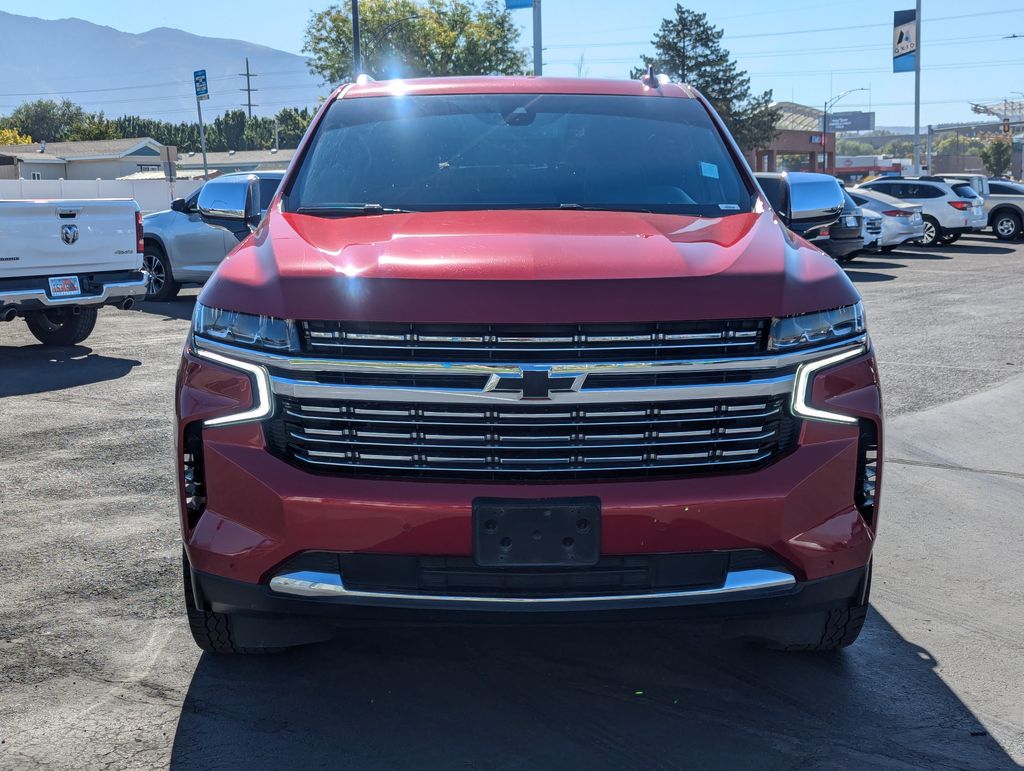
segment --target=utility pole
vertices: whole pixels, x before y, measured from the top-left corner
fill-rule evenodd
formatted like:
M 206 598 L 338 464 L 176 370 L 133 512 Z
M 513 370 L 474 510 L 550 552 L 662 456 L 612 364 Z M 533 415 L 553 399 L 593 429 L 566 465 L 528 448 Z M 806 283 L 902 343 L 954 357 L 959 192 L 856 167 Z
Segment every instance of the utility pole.
M 352 79 L 354 80 L 359 75 L 362 68 L 361 60 L 360 39 L 360 28 L 358 0 L 351 0 L 352 12 L 353 55 L 353 68 Z
M 251 73 L 248 59 L 246 56 L 245 63 L 245 73 L 237 73 L 246 78 L 246 87 L 240 90 L 247 92 L 247 97 L 246 104 L 248 112 L 248 118 L 252 119 L 252 108 L 259 105 L 254 105 L 252 101 L 252 92 L 259 89 L 253 89 L 251 85 L 251 78 L 258 76 L 254 73 Z
M 541 0 L 533 0 L 533 40 L 534 72 L 535 76 L 542 76 L 543 72 L 542 37 L 542 21 Z
M 920 85 L 922 49 L 921 32 L 921 23 L 922 5 L 921 0 L 916 0 L 915 27 L 916 48 L 915 59 L 915 99 L 914 132 L 914 155 L 913 159 L 914 173 L 919 176 L 921 172 L 920 111 Z

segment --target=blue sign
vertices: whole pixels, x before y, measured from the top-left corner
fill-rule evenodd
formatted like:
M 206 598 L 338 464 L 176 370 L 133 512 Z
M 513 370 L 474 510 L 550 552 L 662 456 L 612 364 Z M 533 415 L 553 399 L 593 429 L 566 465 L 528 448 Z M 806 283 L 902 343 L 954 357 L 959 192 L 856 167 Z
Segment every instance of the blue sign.
M 505 6 L 507 10 L 532 8 L 533 4 L 533 0 L 505 0 Z
M 916 10 L 894 11 L 893 44 L 893 72 L 911 72 L 915 71 L 918 53 L 917 38 L 917 27 Z
M 205 69 L 194 71 L 194 77 L 195 93 L 198 100 L 209 100 L 207 77 Z

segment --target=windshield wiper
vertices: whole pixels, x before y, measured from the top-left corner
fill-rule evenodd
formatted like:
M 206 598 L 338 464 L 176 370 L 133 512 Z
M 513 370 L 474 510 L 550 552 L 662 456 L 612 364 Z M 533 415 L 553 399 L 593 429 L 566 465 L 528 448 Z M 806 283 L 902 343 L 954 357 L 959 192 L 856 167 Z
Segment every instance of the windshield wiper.
M 560 210 L 606 211 L 617 211 L 647 213 L 652 213 L 650 209 L 639 206 L 622 205 L 620 206 L 597 206 L 585 205 L 577 203 L 561 203 L 556 207 Z M 557 208 L 553 206 L 544 208 Z
M 339 217 L 404 213 L 409 213 L 413 210 L 385 207 L 379 203 L 366 203 L 362 204 L 344 204 L 309 206 L 296 208 L 296 213 L 314 216 L 332 216 Z

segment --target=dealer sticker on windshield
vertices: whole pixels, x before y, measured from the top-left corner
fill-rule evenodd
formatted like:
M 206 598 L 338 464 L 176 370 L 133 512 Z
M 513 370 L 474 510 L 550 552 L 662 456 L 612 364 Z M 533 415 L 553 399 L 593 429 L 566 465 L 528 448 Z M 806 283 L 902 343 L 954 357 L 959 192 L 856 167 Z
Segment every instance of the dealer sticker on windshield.
M 68 276 L 64 277 L 51 277 L 48 279 L 50 292 L 51 296 L 56 297 L 76 296 L 81 294 L 80 282 L 78 276 Z
M 720 177 L 718 166 L 712 163 L 701 161 L 700 166 L 702 175 L 705 177 L 717 179 Z

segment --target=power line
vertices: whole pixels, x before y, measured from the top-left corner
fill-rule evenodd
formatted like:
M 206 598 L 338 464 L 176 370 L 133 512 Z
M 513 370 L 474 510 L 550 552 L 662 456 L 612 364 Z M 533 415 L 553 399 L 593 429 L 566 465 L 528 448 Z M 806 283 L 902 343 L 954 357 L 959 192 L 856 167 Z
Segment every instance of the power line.
M 253 89 L 251 85 L 251 78 L 258 76 L 254 73 L 251 73 L 248 56 L 245 59 L 245 72 L 238 75 L 246 78 L 246 87 L 240 90 L 245 91 L 247 94 L 246 104 L 248 112 L 248 118 L 252 119 L 252 110 L 253 106 L 259 106 L 252 103 L 252 92 L 259 89 Z

